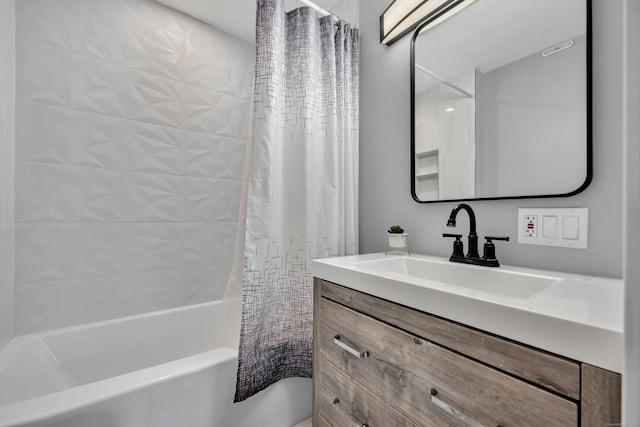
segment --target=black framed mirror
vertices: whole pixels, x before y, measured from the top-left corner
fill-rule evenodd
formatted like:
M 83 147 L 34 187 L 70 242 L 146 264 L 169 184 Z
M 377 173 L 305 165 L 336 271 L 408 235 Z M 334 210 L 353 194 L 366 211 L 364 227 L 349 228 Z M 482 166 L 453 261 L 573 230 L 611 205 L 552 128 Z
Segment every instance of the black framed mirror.
M 558 197 L 575 195 L 588 187 L 593 175 L 592 164 L 591 21 L 591 0 L 477 0 L 445 20 L 441 15 L 429 17 L 418 26 L 411 41 L 411 188 L 413 199 L 422 203 L 450 201 Z

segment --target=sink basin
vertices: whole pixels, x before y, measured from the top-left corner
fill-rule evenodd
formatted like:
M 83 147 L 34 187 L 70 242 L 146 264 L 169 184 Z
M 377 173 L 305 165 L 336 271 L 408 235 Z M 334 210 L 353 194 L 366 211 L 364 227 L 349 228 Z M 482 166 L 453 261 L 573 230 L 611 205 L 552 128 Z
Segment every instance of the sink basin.
M 441 284 L 511 297 L 525 299 L 561 281 L 561 278 L 502 270 L 498 268 L 481 267 L 419 258 L 403 257 L 395 257 L 390 259 L 371 261 L 364 261 L 357 263 L 358 268 L 364 272 L 371 272 L 382 276 L 393 277 L 414 282 L 429 284 Z

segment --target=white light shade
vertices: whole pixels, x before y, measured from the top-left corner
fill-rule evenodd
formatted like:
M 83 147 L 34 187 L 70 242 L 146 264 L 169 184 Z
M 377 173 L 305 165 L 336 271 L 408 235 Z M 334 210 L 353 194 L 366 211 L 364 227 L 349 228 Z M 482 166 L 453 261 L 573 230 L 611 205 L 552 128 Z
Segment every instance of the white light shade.
M 461 10 L 475 0 L 394 0 L 388 8 L 383 13 L 380 18 L 380 34 L 381 42 L 387 45 L 391 44 L 411 31 L 423 21 L 437 19 L 439 23 Z

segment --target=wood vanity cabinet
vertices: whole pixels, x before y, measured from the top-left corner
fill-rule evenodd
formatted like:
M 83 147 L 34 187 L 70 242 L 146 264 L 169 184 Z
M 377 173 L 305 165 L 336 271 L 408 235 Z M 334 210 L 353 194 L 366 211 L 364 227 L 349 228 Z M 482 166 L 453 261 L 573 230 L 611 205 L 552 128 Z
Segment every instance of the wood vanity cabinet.
M 610 426 L 620 422 L 621 376 L 617 374 L 543 351 L 463 325 L 316 278 L 314 282 L 314 426 L 365 426 L 372 427 L 417 426 L 434 427 L 452 426 L 517 427 L 542 426 L 547 427 Z

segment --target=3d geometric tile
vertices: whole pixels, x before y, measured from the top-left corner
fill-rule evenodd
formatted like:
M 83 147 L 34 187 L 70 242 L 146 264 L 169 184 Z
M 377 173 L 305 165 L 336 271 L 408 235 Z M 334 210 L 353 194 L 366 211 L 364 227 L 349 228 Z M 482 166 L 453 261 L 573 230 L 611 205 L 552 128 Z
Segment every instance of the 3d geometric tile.
M 222 299 L 224 296 L 227 282 L 231 268 L 231 264 L 216 264 L 218 265 L 198 266 L 190 267 L 185 269 L 183 278 L 185 285 L 185 304 L 197 304 Z
M 236 222 L 219 222 L 185 223 L 184 234 L 185 236 L 184 247 L 185 267 L 206 265 L 213 266 L 225 264 L 229 264 L 232 260 L 235 239 L 236 237 Z
M 16 331 L 28 332 L 215 299 L 223 294 L 233 255 L 252 89 L 254 46 L 150 0 L 29 0 L 16 3 L 17 36 L 16 81 Z
M 176 223 L 139 224 L 133 223 L 25 223 L 16 225 L 16 288 L 27 282 L 95 277 L 108 275 L 180 268 L 183 266 L 183 235 L 182 224 Z
M 161 271 L 97 277 L 91 280 L 81 279 L 58 281 L 44 281 L 25 284 L 16 289 L 15 298 L 16 315 L 15 322 L 16 335 L 37 331 L 81 324 L 145 312 L 180 306 L 185 303 L 184 292 L 180 285 L 182 278 L 182 270 L 165 270 Z
M 185 159 L 185 174 L 189 176 L 196 176 L 214 178 L 220 178 L 237 179 L 242 176 L 244 165 L 246 145 L 246 139 L 241 139 L 230 137 L 219 136 L 196 132 L 185 132 L 183 135 L 183 143 Z
M 16 221 L 21 222 L 181 222 L 184 217 L 183 194 L 183 177 L 179 176 L 79 167 L 72 167 L 18 162 L 16 166 Z
M 240 199 L 239 197 L 242 185 L 242 181 L 235 179 L 224 179 L 193 177 L 189 176 L 185 178 L 184 194 L 185 198 L 185 221 L 236 221 L 240 204 Z
M 19 103 L 17 107 L 16 138 L 21 142 L 16 148 L 16 160 L 25 162 L 48 163 L 90 167 L 181 175 L 185 172 L 183 149 L 185 131 L 178 129 L 136 122 L 130 120 L 54 107 L 35 103 Z
M 248 106 L 246 100 L 219 92 L 208 92 L 204 90 L 187 86 L 182 94 L 182 101 L 185 105 L 186 116 L 184 125 L 187 129 L 219 135 L 245 138 L 247 133 L 248 125 Z
M 127 132 L 126 138 L 114 142 L 114 168 L 144 172 L 182 175 L 185 171 L 184 140 L 184 131 L 176 128 L 157 126 L 133 121 L 129 121 L 123 126 Z

